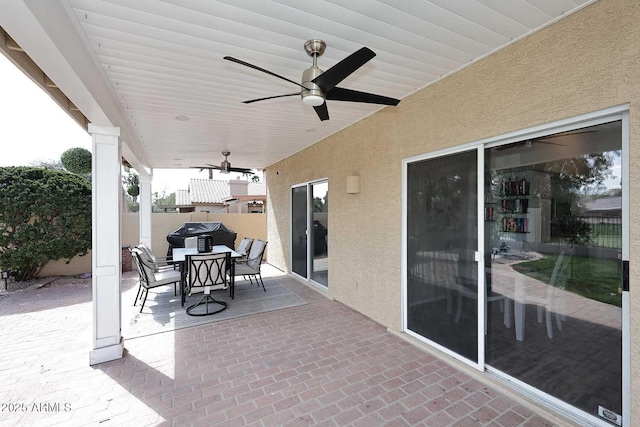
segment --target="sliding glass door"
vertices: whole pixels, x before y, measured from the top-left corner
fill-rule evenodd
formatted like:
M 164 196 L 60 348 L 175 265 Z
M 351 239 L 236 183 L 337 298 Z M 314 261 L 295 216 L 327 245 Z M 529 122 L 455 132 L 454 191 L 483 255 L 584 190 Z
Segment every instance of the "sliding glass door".
M 404 194 L 404 330 L 425 342 L 483 370 L 488 371 L 536 395 L 553 406 L 597 425 L 629 426 L 630 403 L 628 256 L 628 159 L 628 114 L 615 112 L 578 120 L 576 127 L 565 123 L 547 131 L 537 130 L 502 141 L 479 142 L 473 150 L 413 158 L 405 161 Z
M 311 218 L 312 222 L 311 233 L 313 245 L 311 260 L 311 279 L 317 283 L 324 286 L 328 286 L 328 188 L 328 182 L 323 182 L 310 184 L 312 201 Z
M 443 347 L 474 362 L 478 361 L 477 309 L 478 297 L 477 263 L 474 258 L 478 246 L 477 213 L 477 150 L 409 163 L 407 169 L 407 251 L 407 329 Z
M 308 261 L 307 244 L 308 216 L 307 210 L 308 206 L 308 198 L 307 185 L 292 188 L 292 198 L 291 227 L 292 231 L 291 236 L 291 266 L 292 271 L 303 278 L 307 278 Z
M 487 161 L 485 194 L 486 238 L 485 255 L 488 269 L 487 286 L 490 294 L 505 298 L 513 309 L 513 322 L 493 307 L 489 319 L 486 341 L 486 361 L 487 365 L 596 417 L 614 422 L 621 419 L 622 409 L 622 227 L 621 122 L 617 121 L 492 148 L 486 152 Z
M 291 258 L 292 272 L 305 279 L 309 279 L 314 283 L 324 287 L 328 287 L 328 232 L 329 228 L 328 207 L 329 190 L 327 180 L 298 185 L 292 188 L 292 211 Z

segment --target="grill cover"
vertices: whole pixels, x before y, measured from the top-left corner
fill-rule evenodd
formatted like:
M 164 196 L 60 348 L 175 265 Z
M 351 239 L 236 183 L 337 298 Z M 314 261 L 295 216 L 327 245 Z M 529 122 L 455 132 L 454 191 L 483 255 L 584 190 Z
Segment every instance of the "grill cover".
M 185 238 L 190 237 L 205 236 L 211 236 L 212 245 L 225 245 L 233 249 L 235 246 L 236 233 L 226 227 L 220 222 L 188 222 L 183 224 L 180 228 L 168 234 L 167 239 L 169 246 L 167 256 L 172 257 L 172 248 L 183 248 Z

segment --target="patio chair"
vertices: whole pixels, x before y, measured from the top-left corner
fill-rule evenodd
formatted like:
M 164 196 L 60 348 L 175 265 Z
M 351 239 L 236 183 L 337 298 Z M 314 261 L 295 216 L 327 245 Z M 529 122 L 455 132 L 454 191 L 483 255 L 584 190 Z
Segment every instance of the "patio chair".
M 242 257 L 235 260 L 236 263 L 241 262 L 246 262 L 250 249 L 254 240 L 255 239 L 245 237 L 241 241 L 236 250 L 236 252 L 237 252 L 242 255 Z
M 503 323 L 506 328 L 511 328 L 510 303 L 510 298 L 497 292 L 494 292 L 488 288 L 485 301 L 485 311 L 484 322 L 485 334 L 488 334 L 488 304 L 492 302 L 499 302 L 499 306 L 500 310 L 503 314 Z M 468 285 L 474 282 L 462 277 L 458 277 L 455 289 L 457 293 L 457 308 L 455 320 L 456 322 L 460 322 L 462 315 L 462 298 L 468 298 L 477 301 L 478 296 L 477 289 Z M 486 276 L 491 275 L 491 269 L 487 268 L 485 271 Z
M 246 262 L 237 263 L 235 267 L 235 276 L 241 276 L 248 277 L 253 286 L 253 279 L 255 276 L 256 284 L 261 285 L 266 293 L 266 290 L 261 275 L 261 265 L 267 243 L 267 242 L 257 239 L 252 244 Z
M 170 257 L 158 257 L 153 254 L 148 246 L 143 243 L 141 243 L 135 247 L 140 250 L 141 250 L 147 259 L 149 261 L 155 265 L 155 267 L 158 271 L 172 269 L 177 269 L 176 265 L 171 263 Z
M 139 276 L 139 288 L 134 302 L 134 306 L 136 305 L 139 299 L 143 298 L 140 313 L 143 309 L 150 289 L 170 284 L 174 284 L 174 293 L 175 291 L 175 286 L 180 282 L 181 278 L 180 270 L 169 270 L 158 272 L 155 271 L 153 265 L 145 262 L 143 252 L 139 249 L 135 248 L 131 250 L 132 258 L 134 261 L 138 270 Z
M 174 270 L 178 270 L 177 264 L 168 264 L 168 257 L 155 257 L 150 250 L 145 244 L 141 243 L 136 247 L 140 251 L 140 255 L 145 264 L 151 266 L 155 273 Z M 174 287 L 174 296 L 178 295 L 177 294 L 177 283 Z
M 211 291 L 228 289 L 227 274 L 226 276 L 227 267 L 230 263 L 230 252 L 215 254 L 195 254 L 186 256 L 186 270 L 188 273 L 188 287 L 189 295 L 200 292 L 204 293 L 200 301 L 187 307 L 186 314 L 193 316 L 202 316 L 215 314 L 227 309 L 227 303 L 223 301 L 218 301 L 211 296 Z M 210 311 L 210 305 L 219 306 L 216 310 Z M 201 306 L 205 306 L 204 312 L 196 309 Z

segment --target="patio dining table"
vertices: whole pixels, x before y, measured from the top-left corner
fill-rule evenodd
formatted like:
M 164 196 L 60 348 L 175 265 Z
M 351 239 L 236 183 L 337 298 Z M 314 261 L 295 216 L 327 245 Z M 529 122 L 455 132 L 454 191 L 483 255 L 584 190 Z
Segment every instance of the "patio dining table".
M 230 281 L 229 285 L 230 289 L 230 296 L 232 300 L 234 298 L 235 272 L 235 260 L 242 257 L 243 255 L 224 245 L 213 245 L 210 252 L 198 252 L 197 248 L 173 248 L 172 253 L 172 261 L 178 264 L 180 268 L 181 276 L 180 286 L 181 292 L 181 305 L 184 306 L 186 299 L 186 274 L 185 263 L 187 255 L 204 254 L 211 254 L 230 253 L 231 260 L 230 271 Z

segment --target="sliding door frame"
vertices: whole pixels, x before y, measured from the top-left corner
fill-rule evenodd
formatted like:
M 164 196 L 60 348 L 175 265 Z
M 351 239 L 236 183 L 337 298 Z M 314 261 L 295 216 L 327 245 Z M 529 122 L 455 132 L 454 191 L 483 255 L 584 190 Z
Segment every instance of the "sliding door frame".
M 484 189 L 483 171 L 484 167 L 484 155 L 482 143 L 471 143 L 451 148 L 402 159 L 402 219 L 401 264 L 401 330 L 405 333 L 478 370 L 484 370 L 484 348 L 485 344 L 483 339 L 478 339 L 478 357 L 476 362 L 456 353 L 444 346 L 420 335 L 408 329 L 407 285 L 409 280 L 407 275 L 408 267 L 407 262 L 408 257 L 407 248 L 408 239 L 407 235 L 408 197 L 407 191 L 408 183 L 408 166 L 413 163 L 445 156 L 476 151 L 476 162 L 478 200 L 476 216 L 478 233 L 477 238 L 479 242 L 475 252 L 475 261 L 478 265 L 477 272 L 478 293 L 477 304 L 478 319 L 484 319 L 485 304 L 483 303 L 485 296 L 485 286 L 483 253 L 479 250 L 480 244 L 484 239 L 482 204 Z M 478 336 L 484 336 L 484 321 L 478 323 Z
M 630 220 L 629 191 L 630 180 L 629 171 L 629 105 L 625 104 L 602 110 L 516 131 L 450 148 L 410 157 L 402 160 L 402 227 L 401 250 L 401 331 L 434 348 L 481 371 L 486 371 L 501 380 L 516 385 L 525 393 L 571 418 L 579 420 L 586 417 L 593 425 L 610 426 L 612 425 L 566 403 L 487 365 L 485 358 L 485 325 L 484 318 L 486 291 L 484 268 L 484 199 L 484 150 L 525 140 L 586 127 L 617 121 L 621 121 L 622 127 L 622 260 L 628 262 L 630 258 L 629 238 Z M 477 158 L 478 164 L 478 246 L 475 259 L 478 263 L 478 364 L 408 329 L 407 285 L 408 281 L 407 226 L 408 202 L 407 198 L 408 174 L 408 165 L 415 162 L 473 150 L 478 152 Z M 622 418 L 624 427 L 629 426 L 631 415 L 631 365 L 630 310 L 629 289 L 622 291 Z
M 318 184 L 325 183 L 329 184 L 329 178 L 322 178 L 295 184 L 290 187 L 290 225 L 290 242 L 289 249 L 290 273 L 297 278 L 324 292 L 328 292 L 328 283 L 326 286 L 312 279 L 313 267 L 313 243 L 312 239 L 313 235 L 313 204 L 312 191 L 313 185 Z M 293 194 L 293 189 L 301 187 L 306 187 L 307 198 L 306 211 L 306 233 L 307 241 L 306 256 L 307 278 L 293 271 Z

